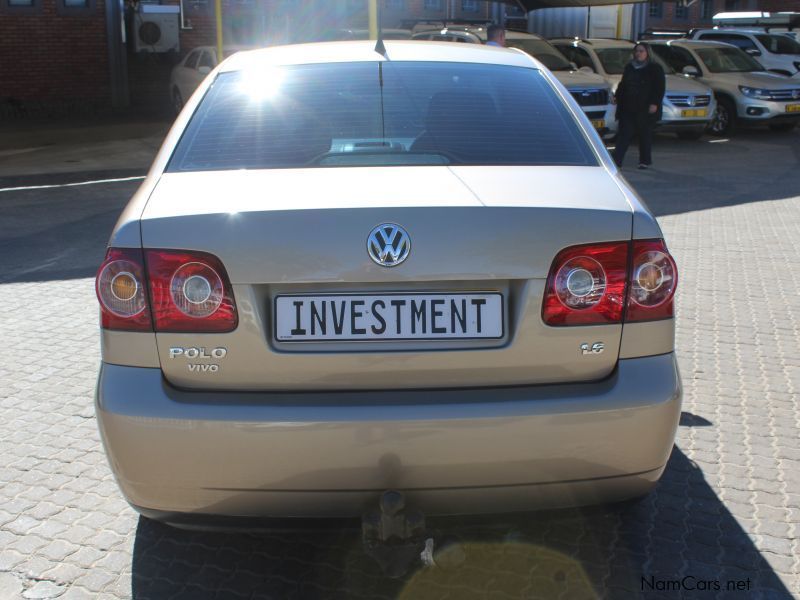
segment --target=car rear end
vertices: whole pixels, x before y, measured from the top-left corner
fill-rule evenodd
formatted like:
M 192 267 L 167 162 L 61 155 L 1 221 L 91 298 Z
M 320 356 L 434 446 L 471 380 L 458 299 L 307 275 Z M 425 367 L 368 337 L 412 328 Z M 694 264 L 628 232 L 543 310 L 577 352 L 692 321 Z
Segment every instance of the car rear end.
M 429 514 L 477 513 L 602 502 L 644 494 L 657 482 L 670 453 L 680 412 L 681 390 L 674 353 L 673 297 L 678 274 L 657 225 L 615 170 L 600 142 L 560 96 L 556 83 L 527 58 L 480 48 L 430 51 L 415 43 L 386 44 L 391 62 L 373 54 L 368 44 L 348 43 L 263 51 L 227 64 L 183 112 L 150 174 L 117 226 L 96 282 L 101 306 L 103 362 L 95 399 L 100 429 L 113 471 L 127 500 L 146 515 L 175 522 L 202 516 L 303 517 L 356 516 L 385 489 L 396 489 Z M 523 100 L 531 107 L 530 118 L 506 121 Z

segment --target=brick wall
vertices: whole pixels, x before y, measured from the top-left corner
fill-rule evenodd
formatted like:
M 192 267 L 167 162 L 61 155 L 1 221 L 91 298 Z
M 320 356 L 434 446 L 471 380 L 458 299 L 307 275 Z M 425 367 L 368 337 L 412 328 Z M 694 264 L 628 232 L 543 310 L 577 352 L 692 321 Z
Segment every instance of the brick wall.
M 56 6 L 57 0 L 38 0 L 37 5 L 29 14 L 23 14 L 20 9 L 8 8 L 5 2 L 0 9 L 0 108 L 0 116 L 16 112 L 61 112 L 88 111 L 110 104 L 110 85 L 104 0 L 97 0 L 89 14 L 79 16 L 60 14 Z
M 767 12 L 800 12 L 800 0 L 759 0 L 759 10 Z

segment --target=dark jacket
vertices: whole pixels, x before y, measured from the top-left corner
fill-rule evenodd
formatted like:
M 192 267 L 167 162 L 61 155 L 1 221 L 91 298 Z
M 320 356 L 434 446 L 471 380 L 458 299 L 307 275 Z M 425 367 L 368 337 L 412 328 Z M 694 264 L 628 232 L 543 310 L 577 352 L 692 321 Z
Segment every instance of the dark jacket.
M 655 105 L 659 108 L 654 116 L 654 120 L 660 120 L 662 115 L 662 102 L 665 91 L 665 73 L 660 65 L 651 60 L 643 67 L 637 70 L 631 61 L 625 67 L 621 81 L 616 90 L 616 116 L 618 121 L 622 113 L 631 114 L 647 114 L 649 105 Z

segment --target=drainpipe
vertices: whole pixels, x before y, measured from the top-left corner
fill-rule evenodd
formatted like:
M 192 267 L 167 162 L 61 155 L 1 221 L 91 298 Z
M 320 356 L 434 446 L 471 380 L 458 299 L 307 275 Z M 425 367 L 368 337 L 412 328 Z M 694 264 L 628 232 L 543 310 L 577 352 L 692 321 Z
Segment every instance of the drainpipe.
M 126 59 L 124 9 L 122 0 L 107 0 L 106 5 L 106 25 L 110 74 L 111 104 L 113 108 L 126 108 L 130 106 L 127 65 Z
M 223 48 L 223 34 L 222 11 L 222 5 L 221 0 L 215 0 L 216 26 L 216 36 L 217 58 L 217 64 L 221 63 L 224 59 Z

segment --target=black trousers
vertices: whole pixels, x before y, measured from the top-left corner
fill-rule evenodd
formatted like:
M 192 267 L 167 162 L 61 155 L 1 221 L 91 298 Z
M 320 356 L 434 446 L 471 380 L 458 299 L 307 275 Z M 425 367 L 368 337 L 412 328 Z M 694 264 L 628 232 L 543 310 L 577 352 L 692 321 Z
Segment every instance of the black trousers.
M 617 138 L 613 158 L 617 166 L 621 166 L 625 155 L 634 135 L 638 135 L 639 145 L 639 162 L 648 165 L 652 164 L 652 156 L 651 152 L 653 131 L 655 124 L 655 115 L 650 114 L 646 111 L 635 113 L 623 113 L 619 115 Z

